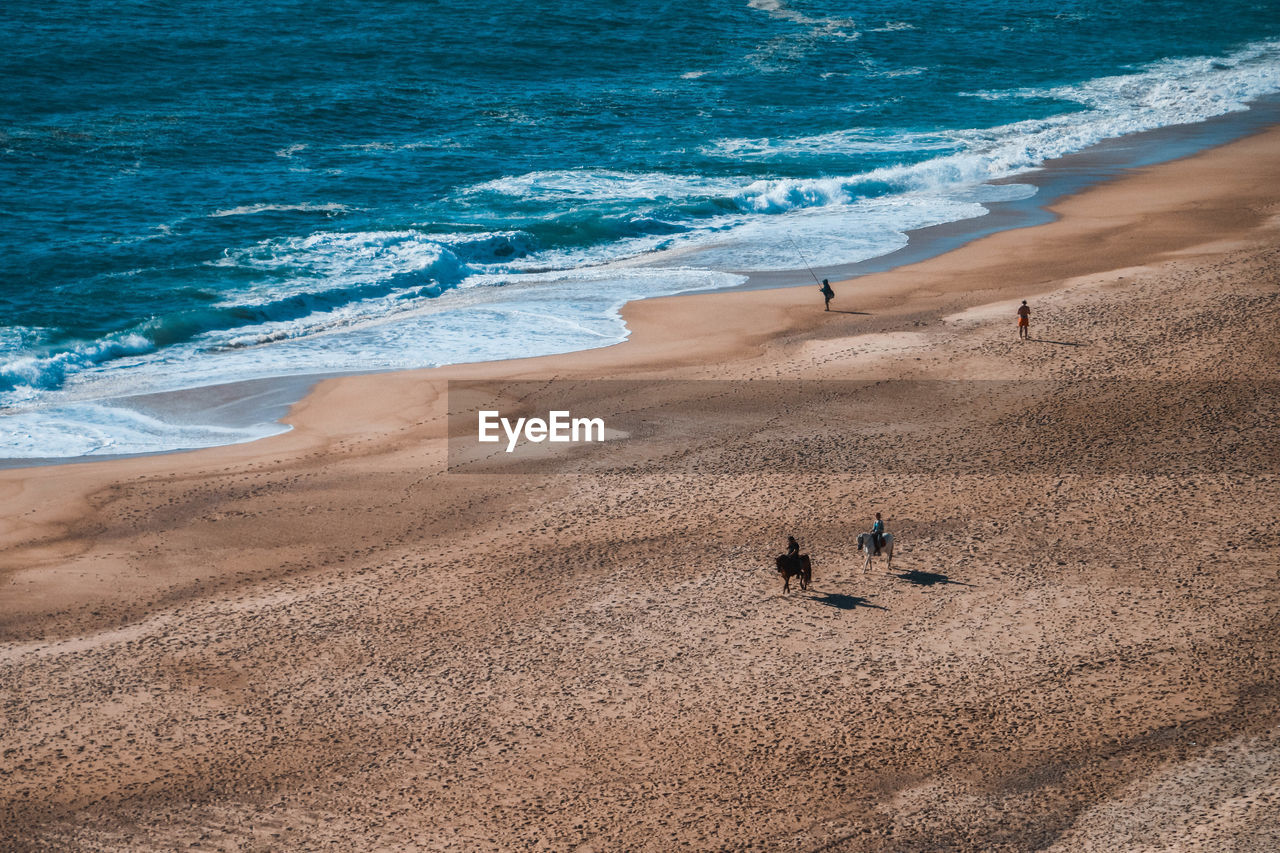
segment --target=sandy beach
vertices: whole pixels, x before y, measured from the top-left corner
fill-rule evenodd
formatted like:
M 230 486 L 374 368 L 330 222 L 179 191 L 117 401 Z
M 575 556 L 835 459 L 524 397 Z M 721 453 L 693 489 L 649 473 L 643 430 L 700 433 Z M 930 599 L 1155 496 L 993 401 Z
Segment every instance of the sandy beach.
M 557 356 L 325 381 L 291 410 L 291 432 L 250 444 L 137 459 L 0 471 L 0 846 L 7 850 L 413 850 L 1272 851 L 1280 847 L 1280 408 L 1280 130 L 1273 129 L 1186 159 L 1141 170 L 1060 201 L 1050 224 L 995 234 L 933 259 L 839 284 L 828 314 L 815 287 L 687 295 L 629 304 L 630 340 L 611 348 Z M 538 470 L 448 466 L 449 383 L 464 381 L 601 417 L 621 436 Z M 813 585 L 784 595 L 772 562 L 792 533 L 814 560 Z M 893 563 L 864 570 L 855 540 L 879 510 L 896 540 Z M 1031 342 L 1017 340 L 1013 310 L 1023 298 L 1032 305 Z

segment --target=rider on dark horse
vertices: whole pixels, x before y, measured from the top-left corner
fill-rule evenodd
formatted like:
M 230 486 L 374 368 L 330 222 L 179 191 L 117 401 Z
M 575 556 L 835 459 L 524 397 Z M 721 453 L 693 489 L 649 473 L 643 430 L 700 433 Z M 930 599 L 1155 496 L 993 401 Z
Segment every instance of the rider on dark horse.
M 801 555 L 799 543 L 794 536 L 788 536 L 786 553 L 776 558 L 776 566 L 784 581 L 783 591 L 787 593 L 790 589 L 790 581 L 792 577 L 798 577 L 801 589 L 807 589 L 811 578 L 811 565 L 808 555 Z
M 877 512 L 875 515 L 875 521 L 872 528 L 871 533 L 874 550 L 874 556 L 879 556 L 884 542 L 884 523 L 881 517 L 881 513 Z

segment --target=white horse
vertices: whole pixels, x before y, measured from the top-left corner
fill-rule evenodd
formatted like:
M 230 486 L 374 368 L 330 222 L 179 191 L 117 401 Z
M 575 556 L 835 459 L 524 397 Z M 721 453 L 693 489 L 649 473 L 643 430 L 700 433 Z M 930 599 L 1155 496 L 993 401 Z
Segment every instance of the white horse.
M 870 568 L 875 550 L 874 542 L 870 533 L 860 533 L 857 540 L 858 547 L 865 555 L 863 569 L 864 573 Z M 893 551 L 893 535 L 886 532 L 883 536 L 883 545 L 880 552 L 887 557 L 886 571 L 890 570 Z

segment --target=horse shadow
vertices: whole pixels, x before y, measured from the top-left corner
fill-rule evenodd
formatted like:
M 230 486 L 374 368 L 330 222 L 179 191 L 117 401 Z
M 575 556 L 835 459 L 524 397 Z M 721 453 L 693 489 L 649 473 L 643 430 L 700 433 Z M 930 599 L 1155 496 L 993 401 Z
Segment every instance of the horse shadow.
M 861 607 L 871 609 L 888 610 L 884 606 L 875 604 L 868 599 L 860 596 L 853 596 L 840 593 L 824 593 L 819 596 L 810 596 L 810 600 L 825 605 L 834 607 L 843 610 L 853 610 Z
M 904 572 L 893 576 L 918 586 L 931 586 L 941 584 L 948 584 L 973 587 L 973 584 L 957 581 L 944 574 L 914 570 Z

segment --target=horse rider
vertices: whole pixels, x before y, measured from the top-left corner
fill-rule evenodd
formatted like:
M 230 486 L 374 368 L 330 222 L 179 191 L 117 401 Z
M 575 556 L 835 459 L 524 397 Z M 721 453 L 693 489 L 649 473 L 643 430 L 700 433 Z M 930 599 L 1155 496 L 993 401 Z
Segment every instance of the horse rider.
M 880 513 L 877 511 L 871 532 L 874 549 L 874 555 L 879 557 L 880 551 L 883 546 L 885 526 Z
M 788 541 L 786 554 L 787 558 L 796 559 L 800 556 L 800 546 L 794 536 L 789 536 Z

